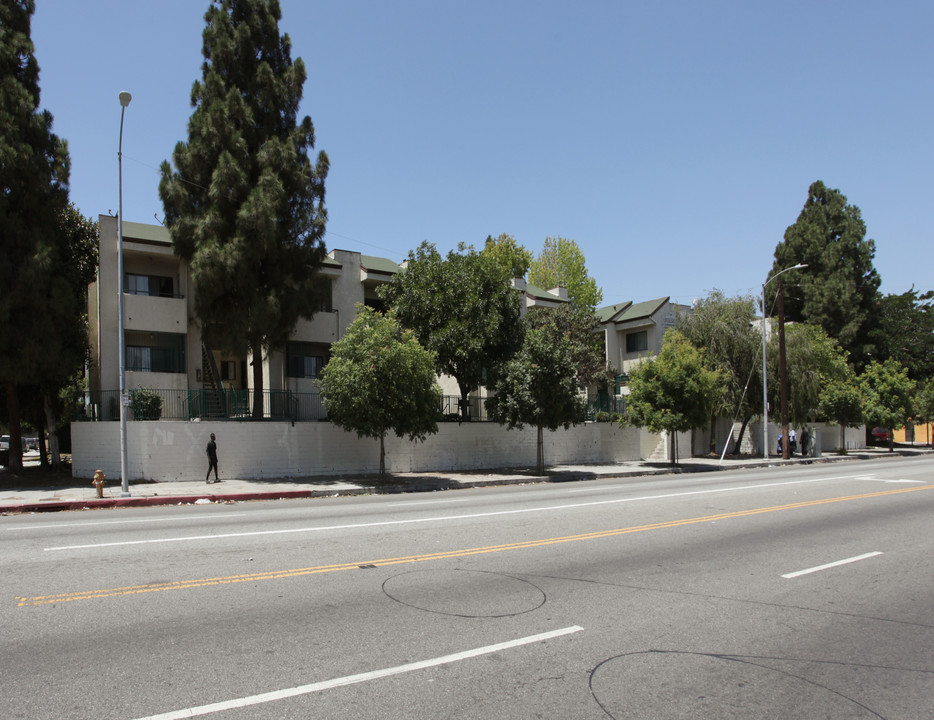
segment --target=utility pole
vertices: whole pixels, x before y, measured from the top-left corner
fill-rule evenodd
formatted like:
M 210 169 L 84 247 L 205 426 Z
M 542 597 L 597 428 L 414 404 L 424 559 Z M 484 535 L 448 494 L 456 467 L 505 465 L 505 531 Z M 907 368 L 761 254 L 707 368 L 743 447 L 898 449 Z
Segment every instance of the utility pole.
M 788 386 L 786 362 L 785 336 L 784 289 L 783 278 L 778 280 L 778 298 L 779 354 L 780 391 L 782 434 L 782 458 L 786 460 L 790 458 L 790 449 L 788 419 Z

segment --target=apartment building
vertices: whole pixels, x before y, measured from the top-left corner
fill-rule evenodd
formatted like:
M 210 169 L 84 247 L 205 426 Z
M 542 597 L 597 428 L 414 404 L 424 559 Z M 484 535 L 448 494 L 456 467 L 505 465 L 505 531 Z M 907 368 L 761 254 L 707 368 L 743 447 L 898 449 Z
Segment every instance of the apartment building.
M 217 396 L 226 404 L 232 393 L 249 403 L 246 392 L 253 381 L 247 357 L 227 354 L 207 345 L 194 310 L 194 289 L 188 265 L 174 253 L 168 230 L 162 226 L 123 221 L 124 278 L 118 279 L 118 223 L 115 217 L 101 214 L 98 277 L 89 287 L 90 361 L 88 371 L 87 415 L 93 419 L 116 419 L 119 415 L 119 356 L 118 287 L 124 292 L 124 315 L 126 388 L 131 393 L 147 387 L 158 391 L 163 398 L 162 418 L 179 419 L 248 413 L 243 408 L 217 407 Z M 325 417 L 314 381 L 330 357 L 330 346 L 341 337 L 355 317 L 357 304 L 383 309 L 376 289 L 405 267 L 387 259 L 339 249 L 328 253 L 319 275 L 330 280 L 330 298 L 324 309 L 297 323 L 285 347 L 270 349 L 263 363 L 263 388 L 272 393 L 290 393 L 287 402 L 301 405 L 278 410 L 281 416 L 308 421 Z M 551 307 L 568 302 L 566 289 L 544 291 L 518 278 L 512 284 L 523 295 L 522 310 L 535 306 Z M 460 394 L 451 378 L 438 378 L 445 393 Z M 269 398 L 271 413 L 282 398 Z
M 626 378 L 632 369 L 645 358 L 657 355 L 661 348 L 665 332 L 676 325 L 678 313 L 690 312 L 690 306 L 672 303 L 669 296 L 637 303 L 627 301 L 601 308 L 596 312 L 599 323 L 598 331 L 602 336 L 607 364 L 619 373 L 616 394 L 625 393 Z

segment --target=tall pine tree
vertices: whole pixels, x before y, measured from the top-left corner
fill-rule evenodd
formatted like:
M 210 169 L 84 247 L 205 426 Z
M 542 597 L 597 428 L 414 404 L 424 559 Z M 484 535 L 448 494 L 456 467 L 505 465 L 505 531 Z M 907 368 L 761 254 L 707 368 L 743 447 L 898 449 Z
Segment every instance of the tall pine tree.
M 43 311 L 49 296 L 50 280 L 42 259 L 47 248 L 55 245 L 60 211 L 66 206 L 69 163 L 67 144 L 52 133 L 52 114 L 46 110 L 40 111 L 39 69 L 31 39 L 31 17 L 34 11 L 34 0 L 0 0 L 0 249 L 0 377 L 6 396 L 11 439 L 9 466 L 15 470 L 22 467 L 17 386 L 33 381 L 35 361 L 49 353 L 44 339 L 35 329 L 33 317 Z
M 38 259 L 46 278 L 44 310 L 33 315 L 33 326 L 44 342 L 44 353 L 38 357 L 34 366 L 42 399 L 45 426 L 49 432 L 50 444 L 48 449 L 54 466 L 59 466 L 60 460 L 57 433 L 59 422 L 71 420 L 67 415 L 69 408 L 63 404 L 62 390 L 80 383 L 89 356 L 88 337 L 88 286 L 95 278 L 97 270 L 99 229 L 97 222 L 83 216 L 75 206 L 69 203 L 59 214 L 54 242 L 44 248 Z M 43 420 L 34 420 L 35 427 L 42 427 Z
M 851 362 L 859 371 L 867 361 L 872 326 L 877 313 L 880 279 L 873 265 L 876 245 L 872 239 L 865 239 L 866 227 L 858 207 L 847 204 L 847 199 L 839 190 L 828 188 L 818 180 L 810 186 L 807 200 L 796 222 L 787 228 L 782 242 L 776 247 L 774 264 L 770 276 L 798 263 L 808 264 L 807 268 L 794 274 L 794 281 L 785 276 L 785 311 L 787 320 L 806 322 L 821 326 L 830 337 L 836 338 L 848 353 Z
M 280 10 L 278 0 L 214 0 L 204 18 L 202 79 L 192 86 L 188 142 L 179 142 L 173 153 L 174 169 L 164 161 L 159 190 L 176 253 L 190 264 L 195 288 L 195 307 L 207 340 L 220 349 L 239 354 L 252 353 L 254 400 L 254 417 L 262 417 L 263 351 L 284 346 L 299 317 L 310 318 L 318 303 L 315 273 L 325 256 L 323 237 L 325 231 L 324 184 L 330 162 L 322 151 L 313 165 L 307 153 L 314 148 L 314 132 L 310 116 L 296 121 L 307 71 L 300 57 L 292 61 L 289 36 L 279 34 Z

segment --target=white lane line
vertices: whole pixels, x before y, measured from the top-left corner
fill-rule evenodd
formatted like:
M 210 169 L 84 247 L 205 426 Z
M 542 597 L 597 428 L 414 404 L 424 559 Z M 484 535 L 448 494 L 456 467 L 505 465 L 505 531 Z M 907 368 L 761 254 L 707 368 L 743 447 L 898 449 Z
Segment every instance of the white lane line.
M 915 483 L 922 484 L 926 481 L 903 479 L 891 479 L 881 478 L 874 475 L 861 475 L 852 479 L 868 481 L 879 482 L 887 484 L 910 483 Z
M 570 494 L 577 493 L 589 492 L 606 491 L 626 489 L 626 486 L 607 486 L 595 485 L 595 486 L 576 488 L 571 488 L 564 491 Z
M 876 551 L 818 566 L 782 575 L 781 578 L 790 579 L 804 575 L 825 570 L 884 554 L 882 552 Z
M 876 478 L 864 474 L 856 475 L 848 474 L 839 476 L 831 476 L 785 482 L 769 483 L 758 485 L 737 487 L 732 489 L 741 490 L 763 488 L 788 485 L 843 480 L 870 480 Z M 631 486 L 621 485 L 623 486 L 591 486 L 580 488 L 572 488 L 565 491 L 568 493 L 592 492 L 596 491 L 626 489 Z M 731 488 L 724 488 L 715 490 L 693 491 L 685 494 L 694 494 L 710 492 L 723 492 Z M 696 481 L 709 480 L 711 475 L 705 473 L 697 473 Z M 654 499 L 661 496 L 652 496 L 645 499 Z
M 100 527 L 112 525 L 167 522 L 196 519 L 223 519 L 244 516 L 248 513 L 232 513 L 221 515 L 217 514 L 191 515 L 183 516 L 125 520 L 93 522 L 69 522 L 7 527 L 3 530 L 10 531 L 72 527 Z
M 136 720 L 178 720 L 261 704 L 387 677 L 452 663 L 521 646 L 539 642 L 582 631 L 578 625 L 565 628 L 435 658 L 306 685 L 225 701 L 144 717 Z
M 853 476 L 841 476 L 832 478 L 821 478 L 743 486 L 624 498 L 547 506 L 543 507 L 441 516 L 317 527 L 309 527 L 275 530 L 151 539 L 50 547 L 42 549 L 46 551 L 71 550 L 206 540 L 213 540 L 237 537 L 250 537 L 392 526 L 431 522 L 441 522 L 520 514 L 535 513 L 650 500 L 666 499 L 786 486 L 817 483 L 837 479 L 849 479 Z
M 421 501 L 401 501 L 386 503 L 383 507 L 395 507 L 411 505 L 417 505 L 422 506 L 429 505 L 464 502 L 468 502 L 469 498 L 455 498 L 455 499 Z

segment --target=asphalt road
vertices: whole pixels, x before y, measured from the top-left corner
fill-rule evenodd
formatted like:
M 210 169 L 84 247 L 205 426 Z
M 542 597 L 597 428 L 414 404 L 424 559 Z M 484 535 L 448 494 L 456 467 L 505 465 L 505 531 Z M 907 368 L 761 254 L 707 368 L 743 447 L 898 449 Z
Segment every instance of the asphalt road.
M 423 494 L 131 509 L 0 517 L 0 617 L 3 627 L 0 662 L 4 718 L 381 718 L 636 718 L 929 719 L 934 717 L 934 461 L 913 458 L 731 472 L 493 488 Z

